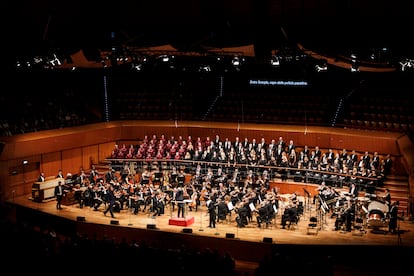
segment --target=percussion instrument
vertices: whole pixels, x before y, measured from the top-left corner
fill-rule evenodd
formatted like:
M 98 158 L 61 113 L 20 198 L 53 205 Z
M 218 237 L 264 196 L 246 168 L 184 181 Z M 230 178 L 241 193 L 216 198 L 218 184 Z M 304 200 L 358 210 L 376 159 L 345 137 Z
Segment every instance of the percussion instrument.
M 386 220 L 385 222 L 386 214 L 389 210 L 387 205 L 381 202 L 377 201 L 372 201 L 368 206 L 368 218 L 367 222 L 369 226 L 376 228 L 377 227 L 383 227 L 387 225 Z

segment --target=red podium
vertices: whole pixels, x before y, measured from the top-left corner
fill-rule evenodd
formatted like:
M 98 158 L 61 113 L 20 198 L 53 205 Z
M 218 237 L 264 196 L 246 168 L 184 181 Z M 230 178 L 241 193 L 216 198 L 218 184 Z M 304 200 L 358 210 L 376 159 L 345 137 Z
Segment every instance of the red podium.
M 194 217 L 192 216 L 188 216 L 184 218 L 173 217 L 175 218 L 169 218 L 169 225 L 183 226 L 184 227 L 192 225 L 194 222 Z

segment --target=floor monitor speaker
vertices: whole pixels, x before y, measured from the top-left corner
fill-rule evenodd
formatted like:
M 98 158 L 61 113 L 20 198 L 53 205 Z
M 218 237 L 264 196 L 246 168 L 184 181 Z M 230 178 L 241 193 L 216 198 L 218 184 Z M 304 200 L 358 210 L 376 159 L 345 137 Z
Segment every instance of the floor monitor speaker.
M 145 228 L 150 229 L 157 229 L 155 224 L 147 224 L 147 227 Z
M 273 243 L 273 241 L 271 237 L 264 237 L 263 239 L 263 243 Z

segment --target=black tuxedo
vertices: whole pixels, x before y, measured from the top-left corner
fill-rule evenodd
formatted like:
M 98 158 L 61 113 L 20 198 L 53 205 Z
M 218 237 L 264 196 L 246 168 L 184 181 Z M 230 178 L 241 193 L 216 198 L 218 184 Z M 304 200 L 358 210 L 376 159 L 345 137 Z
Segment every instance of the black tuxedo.
M 54 194 L 56 198 L 57 202 L 56 207 L 58 209 L 62 209 L 61 204 L 63 199 L 64 193 L 64 189 L 60 181 L 58 185 L 59 186 L 56 186 L 54 190 Z
M 113 215 L 114 210 L 114 206 L 116 202 L 116 199 L 113 190 L 112 191 L 111 188 L 106 191 L 106 195 L 107 207 L 104 212 L 105 216 L 108 211 L 109 211 L 111 215 L 112 218 L 114 218 L 114 213 Z

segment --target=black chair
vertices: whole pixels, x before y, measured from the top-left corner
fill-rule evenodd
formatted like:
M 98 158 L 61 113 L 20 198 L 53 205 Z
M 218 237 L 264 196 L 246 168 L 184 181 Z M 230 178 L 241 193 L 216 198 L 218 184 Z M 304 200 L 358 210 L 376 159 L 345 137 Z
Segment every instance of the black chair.
M 313 216 L 311 217 L 310 218 L 310 222 L 308 223 L 307 232 L 308 236 L 309 234 L 313 234 L 317 235 L 318 233 L 318 221 L 317 217 Z
M 353 228 L 354 230 L 353 235 L 361 235 L 361 236 L 367 232 L 365 229 L 364 224 L 364 222 L 363 218 L 359 217 L 358 216 L 355 220 Z

